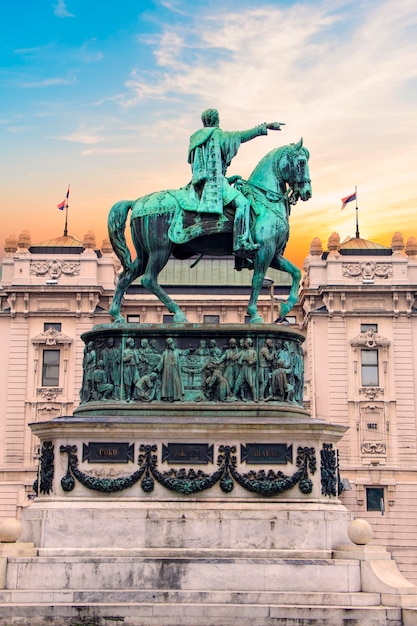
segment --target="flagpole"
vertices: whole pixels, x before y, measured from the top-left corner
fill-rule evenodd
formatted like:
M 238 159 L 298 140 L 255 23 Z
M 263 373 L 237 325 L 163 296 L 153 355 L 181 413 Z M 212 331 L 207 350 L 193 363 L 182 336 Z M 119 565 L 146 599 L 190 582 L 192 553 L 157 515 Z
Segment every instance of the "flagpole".
M 358 210 L 357 191 L 357 186 L 355 186 L 355 190 L 356 208 L 356 238 L 360 238 L 359 229 L 358 214 Z
M 68 233 L 68 200 L 65 205 L 66 214 L 65 221 L 64 231 L 63 236 L 66 237 L 67 237 Z
M 64 237 L 67 237 L 68 235 L 68 202 L 70 186 L 69 184 L 66 196 L 65 209 L 66 213 L 64 231 Z

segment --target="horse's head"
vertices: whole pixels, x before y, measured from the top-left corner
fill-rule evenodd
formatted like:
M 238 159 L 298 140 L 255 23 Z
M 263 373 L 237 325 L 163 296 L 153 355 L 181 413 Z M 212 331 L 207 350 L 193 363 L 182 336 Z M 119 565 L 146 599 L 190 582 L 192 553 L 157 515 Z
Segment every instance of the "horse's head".
M 276 164 L 276 173 L 279 179 L 288 185 L 292 192 L 289 198 L 291 204 L 295 204 L 299 198 L 303 201 L 310 199 L 312 195 L 311 182 L 308 165 L 309 151 L 303 145 L 302 137 L 298 143 L 290 145 L 280 149 Z

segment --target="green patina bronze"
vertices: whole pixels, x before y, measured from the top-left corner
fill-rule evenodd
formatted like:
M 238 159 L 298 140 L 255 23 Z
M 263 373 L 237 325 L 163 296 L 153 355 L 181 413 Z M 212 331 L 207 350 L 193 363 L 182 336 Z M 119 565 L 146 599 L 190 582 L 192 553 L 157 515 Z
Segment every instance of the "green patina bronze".
M 134 407 L 158 403 L 177 403 L 190 402 L 202 405 L 220 403 L 232 407 L 239 403 L 267 403 L 301 407 L 303 402 L 304 375 L 302 349 L 303 337 L 290 328 L 279 325 L 263 325 L 257 329 L 243 325 L 197 325 L 192 327 L 179 325 L 138 325 L 122 323 L 101 325 L 82 335 L 85 345 L 82 387 L 80 393 L 81 404 L 77 411 L 95 407 L 102 413 L 105 408 L 119 411 L 122 404 Z
M 281 305 L 281 316 L 285 315 L 296 303 L 301 275 L 300 270 L 283 256 L 289 235 L 289 222 L 290 208 L 300 199 L 305 202 L 312 196 L 308 165 L 309 153 L 301 141 L 272 150 L 258 164 L 246 182 L 238 176 L 226 179 L 227 168 L 242 143 L 273 130 L 280 130 L 281 124 L 276 122 L 261 125 L 246 131 L 225 132 L 220 129 L 217 110 L 207 110 L 202 115 L 204 127 L 191 136 L 188 157 L 192 172 L 191 182 L 183 188 L 152 193 L 133 201 L 120 201 L 113 206 L 108 217 L 109 236 L 114 250 L 123 265 L 109 312 L 117 323 L 124 321 L 120 309 L 123 296 L 130 284 L 142 275 L 142 285 L 155 295 L 174 316 L 174 322 L 187 322 L 185 314 L 158 283 L 158 276 L 172 255 L 180 260 L 207 253 L 215 256 L 236 255 L 236 269 L 249 266 L 253 270 L 252 289 L 247 311 L 252 323 L 264 322 L 257 311 L 257 301 L 268 267 L 288 272 L 293 279 L 288 301 Z M 130 225 L 137 257 L 132 261 L 125 237 L 126 218 L 131 209 Z
M 142 490 L 146 493 L 154 492 L 155 481 L 170 491 L 185 495 L 189 495 L 203 492 L 218 484 L 224 493 L 230 493 L 234 488 L 235 482 L 245 490 L 262 496 L 271 497 L 289 490 L 298 484 L 300 491 L 306 495 L 313 491 L 313 484 L 308 475 L 316 472 L 316 460 L 315 449 L 311 447 L 298 447 L 296 461 L 297 471 L 290 476 L 270 470 L 266 473 L 264 470 L 241 473 L 236 469 L 236 446 L 219 445 L 217 461 L 218 469 L 210 475 L 199 470 L 181 468 L 180 470 L 171 469 L 165 473 L 158 470 L 157 445 L 141 445 L 138 461 L 140 468 L 129 476 L 113 479 L 105 479 L 80 471 L 76 446 L 67 445 L 60 448 L 60 452 L 68 457 L 66 474 L 61 480 L 61 486 L 66 493 L 75 489 L 75 478 L 86 488 L 103 493 L 115 493 L 131 487 L 140 481 Z

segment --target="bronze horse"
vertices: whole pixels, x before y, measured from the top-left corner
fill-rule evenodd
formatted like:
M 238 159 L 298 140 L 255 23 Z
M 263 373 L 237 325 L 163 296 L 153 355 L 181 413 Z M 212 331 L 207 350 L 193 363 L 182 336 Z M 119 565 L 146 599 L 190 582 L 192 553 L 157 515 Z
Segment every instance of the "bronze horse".
M 229 215 L 225 206 L 225 214 L 213 224 L 213 217 L 180 210 L 181 200 L 187 192 L 187 187 L 182 189 L 156 192 L 132 201 L 119 201 L 111 208 L 108 219 L 109 236 L 114 250 L 124 267 L 118 280 L 110 311 L 115 322 L 124 322 L 120 310 L 122 298 L 129 286 L 137 277 L 142 276 L 142 285 L 155 295 L 174 316 L 174 322 L 187 322 L 186 316 L 179 306 L 157 282 L 158 276 L 167 263 L 171 254 L 176 258 L 183 259 L 205 254 L 219 256 L 232 255 L 233 215 Z M 268 267 L 289 273 L 293 280 L 288 300 L 281 304 L 280 315 L 285 316 L 297 301 L 301 271 L 283 256 L 289 236 L 289 221 L 290 207 L 300 199 L 306 202 L 312 195 L 308 164 L 309 152 L 303 145 L 301 140 L 297 143 L 274 149 L 260 161 L 247 181 L 238 180 L 242 191 L 251 201 L 253 217 L 251 227 L 252 240 L 260 245 L 251 263 L 253 267 L 252 290 L 247 310 L 251 323 L 261 323 L 264 319 L 257 313 L 257 301 Z M 179 216 L 186 227 L 191 218 L 196 219 L 188 229 L 192 238 L 181 243 L 173 243 L 169 231 L 175 216 Z M 132 261 L 125 237 L 125 228 L 129 209 L 132 212 L 130 223 L 133 242 L 138 256 Z

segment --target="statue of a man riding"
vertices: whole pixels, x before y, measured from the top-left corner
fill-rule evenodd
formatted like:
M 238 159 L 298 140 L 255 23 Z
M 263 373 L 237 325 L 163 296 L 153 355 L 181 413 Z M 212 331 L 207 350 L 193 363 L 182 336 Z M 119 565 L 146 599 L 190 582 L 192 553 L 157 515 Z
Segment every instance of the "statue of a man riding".
M 226 132 L 219 129 L 219 116 L 217 110 L 209 109 L 202 114 L 203 127 L 191 136 L 188 157 L 192 170 L 192 181 L 185 187 L 150 193 L 135 200 L 121 200 L 112 206 L 108 219 L 109 235 L 113 248 L 123 266 L 109 312 L 117 323 L 124 321 L 121 311 L 122 298 L 131 283 L 140 276 L 142 285 L 157 297 L 174 316 L 174 322 L 187 322 L 186 314 L 158 282 L 158 276 L 171 257 L 185 259 L 206 254 L 216 256 L 235 255 L 238 269 L 246 262 L 253 271 L 252 288 L 247 310 L 251 323 L 259 323 L 263 321 L 257 310 L 257 302 L 267 269 L 271 267 L 289 273 L 292 277 L 292 284 L 287 301 L 281 304 L 280 315 L 284 316 L 297 301 L 301 271 L 283 256 L 289 235 L 289 221 L 290 209 L 298 200 L 307 201 L 312 194 L 308 163 L 309 153 L 301 141 L 273 149 L 262 158 L 246 181 L 237 176 L 226 179 L 227 169 L 242 143 L 273 130 L 280 130 L 281 122 L 265 123 L 245 131 Z M 129 211 L 132 239 L 137 255 L 133 261 L 124 235 Z M 230 184 L 238 182 L 237 187 Z
M 192 171 L 192 178 L 190 188 L 190 205 L 184 204 L 183 208 L 207 214 L 223 214 L 223 207 L 229 204 L 233 206 L 235 210 L 233 237 L 233 254 L 240 257 L 253 257 L 260 245 L 253 242 L 250 232 L 250 202 L 241 192 L 238 188 L 231 186 L 226 176 L 227 169 L 233 159 L 236 155 L 241 144 L 262 135 L 266 135 L 268 130 L 281 130 L 282 123 L 274 122 L 261 124 L 249 130 L 227 132 L 219 129 L 219 115 L 217 109 L 208 109 L 201 114 L 203 128 L 198 130 L 191 136 L 188 154 L 188 161 L 191 165 Z

